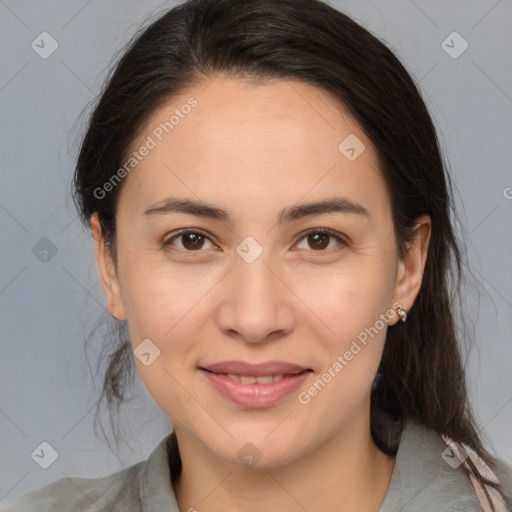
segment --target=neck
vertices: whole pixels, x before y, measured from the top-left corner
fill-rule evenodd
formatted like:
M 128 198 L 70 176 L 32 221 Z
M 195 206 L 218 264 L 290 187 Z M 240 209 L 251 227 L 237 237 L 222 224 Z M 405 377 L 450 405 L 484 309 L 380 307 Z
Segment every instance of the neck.
M 174 487 L 180 510 L 199 510 L 203 512 L 242 510 L 249 512 L 265 510 L 271 512 L 290 512 L 300 510 L 322 510 L 326 512 L 341 512 L 359 510 L 370 512 L 378 512 L 388 489 L 397 456 L 389 456 L 380 451 L 373 441 L 368 420 L 344 429 L 304 456 L 284 466 L 257 469 L 236 466 L 218 458 L 177 426 L 176 431 L 182 459 L 182 472 Z

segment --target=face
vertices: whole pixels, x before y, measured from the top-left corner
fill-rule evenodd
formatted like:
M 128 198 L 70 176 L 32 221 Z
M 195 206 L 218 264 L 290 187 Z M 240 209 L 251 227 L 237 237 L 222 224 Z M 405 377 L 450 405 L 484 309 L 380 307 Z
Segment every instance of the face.
M 387 327 L 399 321 L 393 307 L 398 302 L 408 311 L 420 287 L 428 239 L 428 222 L 419 248 L 402 261 L 397 256 L 389 198 L 378 167 L 376 150 L 358 125 L 326 91 L 295 81 L 277 81 L 259 85 L 219 76 L 210 83 L 191 89 L 156 111 L 131 149 L 145 154 L 130 171 L 122 185 L 117 207 L 117 268 L 105 253 L 97 218 L 91 219 L 101 279 L 111 313 L 128 323 L 137 367 L 148 392 L 181 432 L 221 459 L 239 465 L 248 451 L 261 467 L 284 464 L 305 454 L 337 435 L 354 431 L 368 421 L 370 388 L 381 359 Z M 253 366 L 270 362 L 275 364 L 258 368 L 260 377 Z M 305 206 L 330 201 L 322 206 Z

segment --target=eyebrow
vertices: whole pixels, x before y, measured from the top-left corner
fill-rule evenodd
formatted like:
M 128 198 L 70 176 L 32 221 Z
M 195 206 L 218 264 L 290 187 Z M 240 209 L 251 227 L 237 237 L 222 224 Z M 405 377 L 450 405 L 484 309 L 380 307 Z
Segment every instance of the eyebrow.
M 278 224 L 282 224 L 297 220 L 306 217 L 337 212 L 349 214 L 355 214 L 371 218 L 367 209 L 359 203 L 344 197 L 337 196 L 325 200 L 314 202 L 300 204 L 288 207 L 282 210 L 278 216 Z M 230 222 L 231 216 L 229 211 L 204 202 L 189 199 L 167 198 L 167 199 L 149 207 L 143 212 L 143 216 L 147 217 L 177 213 L 183 213 L 211 219 Z

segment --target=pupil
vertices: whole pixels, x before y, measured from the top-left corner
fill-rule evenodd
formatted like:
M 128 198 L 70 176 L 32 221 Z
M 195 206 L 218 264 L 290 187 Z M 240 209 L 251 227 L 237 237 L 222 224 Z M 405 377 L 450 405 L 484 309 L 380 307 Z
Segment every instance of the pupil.
M 314 240 L 315 240 L 314 245 L 313 243 L 315 249 L 322 249 L 328 246 L 328 242 L 326 245 L 325 241 L 328 239 L 329 235 L 324 233 L 317 233 L 309 236 Z M 325 242 L 323 243 L 318 244 L 318 241 Z
M 203 236 L 199 234 L 190 233 L 185 235 L 184 236 L 184 242 L 183 244 L 186 248 L 188 243 L 189 245 L 190 243 L 190 247 L 195 248 L 201 247 L 202 246 L 201 241 L 202 243 L 204 237 Z

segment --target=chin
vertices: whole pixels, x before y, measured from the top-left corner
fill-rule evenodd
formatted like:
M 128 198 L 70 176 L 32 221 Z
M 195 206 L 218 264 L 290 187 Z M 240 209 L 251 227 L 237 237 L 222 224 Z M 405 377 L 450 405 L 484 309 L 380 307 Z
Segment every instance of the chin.
M 217 456 L 227 462 L 240 468 L 255 469 L 269 469 L 283 466 L 291 462 L 299 456 L 298 446 L 293 437 L 276 435 L 272 440 L 258 432 L 258 435 L 237 436 L 239 441 L 231 439 L 229 443 L 225 443 L 221 446 L 217 447 L 209 446 L 209 450 Z

